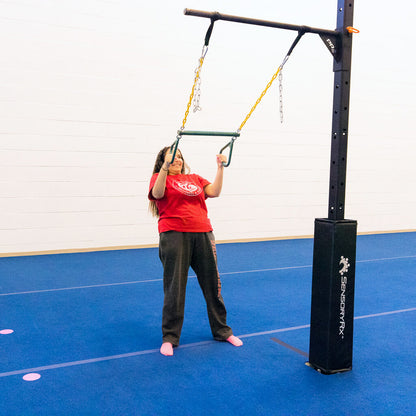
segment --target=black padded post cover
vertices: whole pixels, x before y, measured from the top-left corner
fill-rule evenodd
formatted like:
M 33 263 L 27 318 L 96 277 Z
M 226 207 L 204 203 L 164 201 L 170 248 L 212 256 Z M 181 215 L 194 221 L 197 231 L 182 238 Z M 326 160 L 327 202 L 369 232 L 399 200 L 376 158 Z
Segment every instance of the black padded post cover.
M 357 221 L 352 220 L 341 220 L 315 219 L 315 228 L 312 285 L 311 319 L 310 338 L 309 361 L 308 365 L 325 374 L 330 374 L 345 371 L 352 370 L 354 307 L 355 269 Z

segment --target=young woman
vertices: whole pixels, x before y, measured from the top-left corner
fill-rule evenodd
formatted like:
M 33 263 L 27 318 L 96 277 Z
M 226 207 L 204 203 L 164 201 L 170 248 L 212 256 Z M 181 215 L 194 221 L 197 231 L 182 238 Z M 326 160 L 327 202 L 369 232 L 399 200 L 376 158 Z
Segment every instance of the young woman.
M 214 339 L 228 342 L 235 346 L 242 346 L 242 341 L 233 335 L 231 328 L 226 324 L 226 311 L 221 292 L 221 284 L 217 266 L 215 242 L 205 202 L 206 197 L 219 197 L 222 187 L 225 155 L 217 155 L 217 174 L 212 183 L 198 175 L 185 173 L 186 166 L 179 148 L 173 163 L 170 147 L 164 147 L 157 156 L 149 188 L 150 209 L 155 216 L 159 217 L 158 226 L 159 236 L 159 256 L 164 268 L 164 301 L 162 321 L 163 342 L 160 351 L 162 355 L 173 356 L 173 347 L 178 346 L 183 323 L 186 287 L 189 267 L 194 270 L 206 301 L 209 321 Z

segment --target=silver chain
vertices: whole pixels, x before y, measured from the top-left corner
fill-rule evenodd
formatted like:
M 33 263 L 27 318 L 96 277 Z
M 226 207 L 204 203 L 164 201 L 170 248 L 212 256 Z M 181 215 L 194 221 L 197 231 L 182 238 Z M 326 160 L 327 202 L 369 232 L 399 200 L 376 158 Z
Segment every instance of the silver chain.
M 200 105 L 201 85 L 201 80 L 199 76 L 196 82 L 193 100 L 193 112 L 201 111 L 202 109 Z M 197 71 L 198 70 L 194 71 L 197 72 Z
M 193 112 L 201 111 L 202 109 L 200 105 L 201 87 L 201 82 L 200 73 L 203 61 L 208 50 L 208 46 L 204 46 L 202 50 L 201 58 L 199 60 L 199 64 L 197 68 L 195 69 L 195 73 L 197 77 L 195 85 L 193 101 Z
M 282 67 L 281 69 L 278 76 L 279 82 L 279 102 L 280 118 L 280 122 L 283 123 L 283 88 L 282 77 L 283 79 L 282 71 Z

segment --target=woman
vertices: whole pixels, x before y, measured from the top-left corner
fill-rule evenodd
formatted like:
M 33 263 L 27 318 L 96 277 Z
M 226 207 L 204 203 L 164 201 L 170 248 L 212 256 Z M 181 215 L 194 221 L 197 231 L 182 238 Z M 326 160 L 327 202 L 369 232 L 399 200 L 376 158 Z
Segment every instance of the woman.
M 159 352 L 166 356 L 172 356 L 174 347 L 178 346 L 183 323 L 186 286 L 189 267 L 194 270 L 206 301 L 209 321 L 212 333 L 216 340 L 229 342 L 235 346 L 242 346 L 242 341 L 233 335 L 231 328 L 226 323 L 226 311 L 221 293 L 221 283 L 217 268 L 215 242 L 210 221 L 207 214 L 205 199 L 219 196 L 222 188 L 225 155 L 217 155 L 217 171 L 215 179 L 212 183 L 196 174 L 185 174 L 186 165 L 179 149 L 173 162 L 170 147 L 164 147 L 157 156 L 149 189 L 150 208 L 153 214 L 158 217 L 159 243 L 159 256 L 164 268 L 164 301 L 162 321 L 163 342 Z

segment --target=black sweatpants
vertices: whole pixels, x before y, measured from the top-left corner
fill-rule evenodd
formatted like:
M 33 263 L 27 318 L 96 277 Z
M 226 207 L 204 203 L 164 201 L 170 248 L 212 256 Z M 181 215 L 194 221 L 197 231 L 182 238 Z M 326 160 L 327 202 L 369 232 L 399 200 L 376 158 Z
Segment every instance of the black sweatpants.
M 217 266 L 215 240 L 212 232 L 195 233 L 169 231 L 160 234 L 159 251 L 159 256 L 164 268 L 164 301 L 162 321 L 162 328 L 163 342 L 169 342 L 176 346 L 178 345 L 184 319 L 185 297 L 189 266 L 195 272 L 206 302 L 211 332 L 216 340 L 225 340 L 232 335 L 232 330 L 226 323 L 226 311 L 223 299 L 221 295 L 221 284 Z

